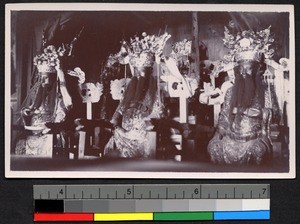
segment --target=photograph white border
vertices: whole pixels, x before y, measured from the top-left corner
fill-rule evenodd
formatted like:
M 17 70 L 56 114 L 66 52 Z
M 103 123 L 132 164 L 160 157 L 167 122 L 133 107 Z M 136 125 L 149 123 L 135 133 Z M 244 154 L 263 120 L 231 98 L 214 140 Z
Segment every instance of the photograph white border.
M 10 62 L 11 42 L 10 36 L 11 28 L 11 11 L 18 10 L 29 10 L 34 11 L 45 10 L 64 11 L 68 10 L 79 11 L 106 11 L 110 10 L 117 11 L 200 11 L 229 11 L 262 12 L 289 12 L 290 17 L 289 44 L 290 60 L 291 64 L 290 71 L 290 102 L 291 102 L 296 102 L 295 81 L 295 30 L 294 5 L 272 5 L 234 4 L 152 4 L 112 3 L 17 3 L 13 4 L 6 4 L 5 9 L 5 104 L 5 176 L 9 178 L 156 178 L 160 179 L 164 178 L 171 179 L 290 179 L 295 178 L 296 172 L 296 156 L 295 122 L 290 122 L 289 132 L 290 134 L 290 145 L 289 150 L 290 154 L 289 163 L 289 173 L 238 173 L 234 172 L 218 173 L 188 172 L 107 172 L 103 171 L 99 172 L 63 171 L 14 171 L 10 170 L 10 161 L 11 157 L 10 150 L 10 137 L 11 131 L 6 127 L 11 127 L 10 108 L 10 76 L 11 60 Z M 289 107 L 288 116 L 292 121 L 296 121 L 296 110 L 295 103 L 292 103 Z

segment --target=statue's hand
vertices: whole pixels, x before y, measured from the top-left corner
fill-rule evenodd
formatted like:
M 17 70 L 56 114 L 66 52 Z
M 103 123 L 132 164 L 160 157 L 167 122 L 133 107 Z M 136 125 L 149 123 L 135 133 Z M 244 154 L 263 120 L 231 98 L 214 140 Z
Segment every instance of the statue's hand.
M 67 110 L 71 109 L 72 105 L 72 99 L 70 95 L 66 92 L 66 94 L 63 94 L 63 100 L 65 107 Z
M 62 71 L 61 64 L 59 60 L 58 60 L 55 66 L 56 71 L 59 72 L 57 71 Z
M 28 116 L 33 115 L 34 111 L 33 109 L 26 108 L 22 108 L 21 111 L 22 115 L 25 116 L 23 115 Z
M 262 131 L 263 135 L 268 136 L 269 136 L 270 132 L 270 127 L 272 115 L 272 113 L 271 109 L 267 108 L 263 108 L 262 111 L 262 117 L 263 115 L 262 124 Z
M 166 59 L 165 58 L 165 57 L 162 52 L 158 54 L 155 54 L 155 61 L 158 65 L 159 64 Z
M 59 63 L 58 61 L 55 67 L 56 71 L 57 71 L 57 75 L 59 79 L 60 83 L 64 83 L 65 81 L 64 73 L 61 67 L 60 61 Z
M 114 118 L 110 120 L 110 123 L 114 126 L 112 127 L 116 127 L 118 124 L 118 120 Z
M 223 135 L 218 131 L 217 130 L 214 136 L 214 138 L 218 140 L 222 140 L 223 139 Z

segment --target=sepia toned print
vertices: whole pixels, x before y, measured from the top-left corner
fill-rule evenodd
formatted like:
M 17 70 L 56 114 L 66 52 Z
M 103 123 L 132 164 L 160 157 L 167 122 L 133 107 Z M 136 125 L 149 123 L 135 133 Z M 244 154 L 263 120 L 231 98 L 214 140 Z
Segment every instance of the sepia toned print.
M 281 6 L 271 5 L 265 8 L 260 5 L 236 5 L 112 4 L 10 4 L 6 5 L 5 124 L 10 130 L 6 132 L 5 145 L 6 177 L 38 177 L 91 178 L 95 177 L 130 178 L 295 178 L 295 91 L 293 83 L 295 79 L 294 24 L 293 6 Z

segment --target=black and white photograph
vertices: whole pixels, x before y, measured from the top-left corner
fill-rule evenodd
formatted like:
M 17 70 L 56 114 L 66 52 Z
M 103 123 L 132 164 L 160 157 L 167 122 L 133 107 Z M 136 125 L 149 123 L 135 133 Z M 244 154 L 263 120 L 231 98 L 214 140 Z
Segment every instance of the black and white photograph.
M 100 3 L 24 3 L 6 5 L 5 20 L 5 172 L 7 178 L 158 178 L 222 179 L 227 178 L 252 179 L 288 179 L 295 178 L 296 153 L 295 138 L 295 51 L 294 10 L 292 5 L 202 4 L 148 4 Z

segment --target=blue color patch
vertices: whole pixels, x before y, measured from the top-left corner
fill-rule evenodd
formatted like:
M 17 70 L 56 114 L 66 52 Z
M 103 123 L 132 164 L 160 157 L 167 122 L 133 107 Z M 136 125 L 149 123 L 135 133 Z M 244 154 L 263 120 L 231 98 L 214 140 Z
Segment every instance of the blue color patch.
M 270 211 L 268 210 L 263 210 L 261 211 L 230 211 L 218 212 L 214 212 L 214 220 L 265 220 L 270 219 Z

